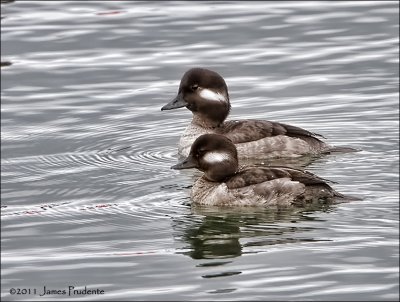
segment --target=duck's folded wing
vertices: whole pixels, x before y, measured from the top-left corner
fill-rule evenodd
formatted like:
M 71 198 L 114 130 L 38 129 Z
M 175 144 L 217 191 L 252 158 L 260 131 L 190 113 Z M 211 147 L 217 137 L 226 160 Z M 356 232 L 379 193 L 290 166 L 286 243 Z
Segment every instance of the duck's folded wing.
M 284 170 L 280 169 L 271 169 L 264 167 L 248 167 L 243 169 L 242 169 L 233 176 L 229 178 L 226 182 L 226 184 L 229 189 L 233 189 L 240 188 L 261 183 L 267 181 L 279 178 L 286 177 L 290 178 L 290 174 Z
M 328 180 L 323 179 L 312 173 L 298 169 L 280 166 L 272 166 L 270 167 L 248 167 L 241 170 L 228 180 L 226 181 L 226 185 L 231 189 L 239 188 L 258 184 L 269 181 L 274 180 L 281 178 L 287 178 L 305 185 L 325 185 L 329 187 L 328 183 L 327 185 Z
M 297 181 L 295 181 L 285 177 L 264 182 L 231 190 L 236 198 L 241 204 L 250 205 L 269 205 L 267 206 L 281 205 L 280 206 L 293 204 L 300 195 L 304 194 L 305 190 L 305 185 Z
M 277 167 L 271 166 L 270 165 L 269 169 L 273 170 L 277 169 L 278 170 L 283 170 L 290 175 L 291 179 L 297 181 L 304 183 L 306 185 L 327 185 L 327 183 L 335 183 L 335 182 L 318 176 L 308 171 L 303 170 L 289 167 L 275 166 Z
M 226 136 L 234 143 L 244 143 L 278 135 L 285 135 L 291 137 L 320 141 L 317 136 L 321 137 L 323 136 L 298 127 L 281 123 L 261 120 L 242 120 L 240 121 L 230 121 L 224 122 L 222 126 L 217 129 L 217 132 Z
M 285 204 L 289 204 L 293 203 L 296 198 L 305 192 L 305 185 L 300 182 L 291 180 L 290 178 L 281 178 L 273 180 L 254 185 L 254 191 L 257 195 L 262 196 L 266 200 L 274 201 L 274 203 Z

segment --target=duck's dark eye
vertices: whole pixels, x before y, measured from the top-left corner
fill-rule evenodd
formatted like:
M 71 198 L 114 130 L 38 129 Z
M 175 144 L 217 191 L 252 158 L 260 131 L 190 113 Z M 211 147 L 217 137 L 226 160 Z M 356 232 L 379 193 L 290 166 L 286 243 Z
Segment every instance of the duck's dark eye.
M 204 155 L 207 151 L 208 150 L 203 149 L 199 149 L 197 153 L 198 157 L 200 157 Z
M 190 87 L 192 91 L 194 91 L 198 89 L 198 86 L 199 85 L 195 84 Z

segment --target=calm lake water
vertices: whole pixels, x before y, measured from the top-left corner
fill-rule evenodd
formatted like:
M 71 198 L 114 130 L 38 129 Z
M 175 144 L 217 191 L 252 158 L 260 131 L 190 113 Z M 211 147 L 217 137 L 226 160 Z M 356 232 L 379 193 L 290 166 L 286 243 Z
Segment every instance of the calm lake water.
M 188 2 L 2 1 L 1 136 L 1 274 L 1 297 L 5 300 L 165 300 L 209 301 L 232 300 L 399 300 L 399 37 L 399 7 L 397 1 L 347 2 Z M 231 118 L 258 118 L 293 124 L 321 134 L 332 144 L 362 149 L 357 153 L 331 155 L 316 159 L 305 169 L 337 182 L 334 186 L 338 191 L 359 197 L 361 201 L 327 207 L 275 211 L 267 209 L 199 209 L 190 207 L 189 190 L 198 174 L 193 171 L 174 171 L 169 168 L 177 162 L 177 141 L 192 116 L 187 109 L 164 112 L 159 110 L 176 94 L 182 73 L 195 66 L 213 69 L 223 75 L 229 87 L 232 105 Z M 96 293 L 68 292 L 70 286 L 82 290 L 85 286 Z M 53 293 L 41 296 L 45 287 Z

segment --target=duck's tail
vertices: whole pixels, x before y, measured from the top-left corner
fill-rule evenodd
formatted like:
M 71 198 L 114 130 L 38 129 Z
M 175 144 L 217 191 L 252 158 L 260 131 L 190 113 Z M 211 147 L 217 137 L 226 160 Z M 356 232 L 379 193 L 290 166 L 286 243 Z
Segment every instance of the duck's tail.
M 358 152 L 362 151 L 361 149 L 351 148 L 352 147 L 338 146 L 332 146 L 327 149 L 326 150 L 324 153 L 343 153 Z
M 357 201 L 361 201 L 363 199 L 361 198 L 349 195 L 345 195 L 335 191 L 334 194 L 336 204 L 337 203 L 344 203 Z

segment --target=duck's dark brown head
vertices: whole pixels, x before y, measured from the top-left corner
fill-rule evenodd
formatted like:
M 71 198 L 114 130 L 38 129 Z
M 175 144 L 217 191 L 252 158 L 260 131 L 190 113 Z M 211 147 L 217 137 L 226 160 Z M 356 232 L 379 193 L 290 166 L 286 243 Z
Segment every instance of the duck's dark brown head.
M 161 110 L 169 110 L 184 107 L 190 110 L 194 114 L 196 121 L 206 127 L 215 127 L 219 125 L 225 120 L 229 113 L 230 109 L 229 95 L 227 86 L 223 78 L 217 73 L 208 69 L 198 68 L 192 68 L 185 73 L 182 77 L 177 96 L 170 102 L 161 108 Z
M 236 173 L 238 169 L 238 160 L 236 147 L 234 145 L 229 139 L 224 136 L 216 134 L 204 134 L 195 140 L 192 146 L 188 157 L 181 162 L 170 168 L 175 169 L 179 169 L 196 168 L 205 173 L 205 177 L 210 181 L 221 182 L 225 180 Z

